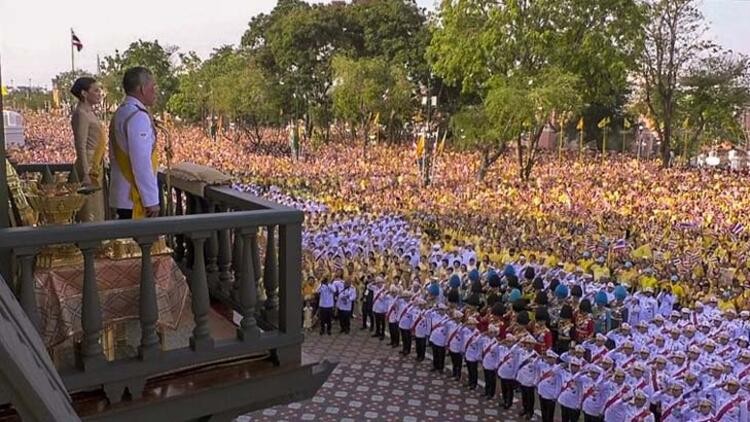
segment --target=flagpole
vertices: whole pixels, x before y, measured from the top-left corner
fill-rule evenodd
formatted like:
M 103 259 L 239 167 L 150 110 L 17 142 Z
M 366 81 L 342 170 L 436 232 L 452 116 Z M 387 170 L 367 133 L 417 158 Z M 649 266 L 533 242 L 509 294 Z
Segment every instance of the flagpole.
M 607 137 L 606 139 L 607 131 L 607 127 L 605 126 L 603 130 L 603 136 L 602 155 L 602 160 L 603 162 L 606 158 L 606 143 Z
M 70 41 L 71 55 L 71 71 L 75 73 L 75 61 L 74 54 L 73 35 L 74 33 L 72 28 L 70 29 L 71 35 Z
M 579 131 L 579 161 L 581 161 L 583 148 L 583 129 L 582 127 Z

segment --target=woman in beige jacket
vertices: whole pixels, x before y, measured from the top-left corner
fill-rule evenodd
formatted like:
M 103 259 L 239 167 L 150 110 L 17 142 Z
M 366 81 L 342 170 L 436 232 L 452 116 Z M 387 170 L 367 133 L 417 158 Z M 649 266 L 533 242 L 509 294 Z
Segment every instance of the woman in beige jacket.
M 79 213 L 78 217 L 81 222 L 98 221 L 104 220 L 103 171 L 103 160 L 106 149 L 106 129 L 95 113 L 93 108 L 100 103 L 102 96 L 101 84 L 91 77 L 82 77 L 77 79 L 71 89 L 71 93 L 79 100 L 78 104 L 72 115 L 71 121 L 74 137 L 76 154 L 75 169 L 84 187 L 95 188 L 95 192 L 89 195 L 84 206 Z

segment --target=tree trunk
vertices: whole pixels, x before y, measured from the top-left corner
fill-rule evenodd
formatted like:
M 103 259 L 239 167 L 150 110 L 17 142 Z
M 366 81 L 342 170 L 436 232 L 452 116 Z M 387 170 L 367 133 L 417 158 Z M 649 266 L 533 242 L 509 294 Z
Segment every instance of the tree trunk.
M 502 154 L 505 150 L 505 144 L 501 143 L 499 147 L 493 152 L 488 148 L 488 149 L 483 150 L 481 159 L 480 166 L 476 175 L 476 181 L 482 182 L 486 175 L 489 168 Z
M 665 118 L 664 125 L 663 136 L 661 142 L 661 147 L 660 149 L 662 161 L 662 168 L 670 168 L 670 151 L 672 131 L 671 124 L 671 118 Z

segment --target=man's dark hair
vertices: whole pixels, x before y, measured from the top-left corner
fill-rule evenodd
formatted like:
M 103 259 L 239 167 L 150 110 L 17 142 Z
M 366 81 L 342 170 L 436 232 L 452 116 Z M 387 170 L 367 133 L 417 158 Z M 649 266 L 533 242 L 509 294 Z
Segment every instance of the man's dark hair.
M 153 77 L 151 71 L 145 67 L 137 66 L 126 70 L 123 77 L 123 88 L 126 94 L 133 94 L 137 89 L 145 84 L 149 79 Z

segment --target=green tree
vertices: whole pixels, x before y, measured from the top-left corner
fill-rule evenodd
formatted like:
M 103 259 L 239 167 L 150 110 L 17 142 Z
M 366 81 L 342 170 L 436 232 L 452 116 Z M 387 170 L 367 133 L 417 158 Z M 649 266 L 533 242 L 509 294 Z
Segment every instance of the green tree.
M 596 3 L 592 0 L 511 0 L 503 2 L 488 0 L 443 0 L 440 6 L 437 23 L 434 27 L 428 53 L 434 72 L 450 84 L 460 86 L 469 106 L 482 105 L 491 120 L 513 110 L 512 92 L 521 96 L 526 104 L 542 104 L 545 115 L 535 112 L 527 116 L 524 135 L 510 130 L 514 136 L 499 140 L 487 137 L 478 177 L 482 178 L 487 168 L 498 157 L 506 142 L 526 138 L 527 152 L 519 151 L 519 176 L 528 180 L 536 155 L 535 149 L 543 127 L 542 123 L 550 121 L 554 112 L 573 111 L 570 106 L 586 104 L 606 96 L 606 92 L 619 89 L 612 87 L 612 74 L 619 87 L 624 80 L 628 62 L 616 51 L 623 48 L 627 53 L 635 42 L 633 35 L 623 29 L 631 16 L 639 12 L 633 2 L 624 0 L 607 2 L 613 9 L 597 11 L 601 18 L 594 23 L 573 16 L 587 13 Z M 585 89 L 576 82 L 583 79 L 586 60 L 594 60 L 602 66 L 615 58 L 619 63 L 607 65 L 610 76 L 601 79 L 602 86 Z M 543 104 L 566 106 L 566 110 L 551 110 Z M 547 93 L 563 95 L 559 102 L 549 97 Z M 496 130 L 493 135 L 508 136 L 507 130 Z M 564 83 L 556 94 L 552 83 Z M 500 122 L 517 129 L 518 122 Z M 518 85 L 524 81 L 532 84 L 527 88 Z M 571 89 L 579 89 L 580 93 L 572 95 Z M 528 107 L 518 108 L 530 113 Z
M 673 144 L 673 137 L 677 124 L 680 89 L 679 82 L 696 58 L 714 45 L 705 39 L 706 24 L 695 0 L 652 0 L 647 2 L 648 18 L 644 27 L 644 45 L 639 58 L 639 77 L 641 84 L 643 102 L 647 105 L 650 116 L 654 121 L 661 143 L 661 157 L 664 168 L 669 166 Z
M 178 89 L 177 67 L 173 63 L 172 59 L 179 49 L 173 46 L 162 46 L 157 40 L 151 41 L 135 41 L 122 53 L 116 50 L 114 54 L 103 59 L 103 82 L 107 96 L 107 101 L 110 105 L 119 103 L 124 96 L 122 89 L 122 78 L 126 69 L 135 66 L 143 66 L 149 68 L 156 78 L 159 91 L 159 98 L 155 107 L 155 112 L 164 111 L 171 97 Z
M 337 56 L 333 61 L 333 68 L 336 82 L 332 91 L 334 111 L 336 116 L 358 128 L 365 146 L 367 142 L 374 116 L 379 115 L 381 121 L 387 124 L 396 125 L 408 118 L 413 106 L 412 101 L 413 89 L 402 67 L 390 64 L 382 58 L 373 58 L 353 59 L 343 56 Z
M 555 124 L 555 114 L 571 114 L 580 110 L 582 103 L 580 82 L 577 76 L 555 67 L 551 67 L 531 77 L 518 74 L 509 78 L 495 77 L 490 82 L 490 88 L 485 100 L 484 106 L 491 122 L 497 127 L 494 131 L 504 138 L 515 140 L 519 169 L 519 179 L 525 182 L 529 181 L 538 153 L 538 142 L 546 126 Z
M 412 81 L 424 81 L 429 70 L 424 60 L 424 54 L 429 38 L 424 15 L 413 0 L 361 0 L 350 3 L 339 2 L 311 5 L 299 0 L 281 0 L 270 14 L 261 14 L 252 19 L 242 39 L 241 48 L 250 55 L 267 76 L 274 79 L 279 88 L 282 109 L 285 119 L 305 119 L 307 134 L 316 126 L 325 139 L 335 114 L 332 96 L 333 76 L 332 60 L 335 55 L 347 56 L 355 59 L 381 57 L 388 63 L 402 66 Z
M 744 140 L 743 130 L 738 117 L 750 104 L 750 75 L 749 70 L 750 58 L 729 53 L 724 53 L 703 58 L 690 66 L 685 77 L 680 81 L 681 97 L 677 104 L 683 118 L 681 142 L 676 149 L 685 157 L 700 147 L 703 143 L 719 140 L 729 140 L 735 143 Z
M 225 72 L 210 81 L 208 104 L 214 112 L 225 116 L 236 123 L 251 139 L 257 142 L 261 140 L 263 126 L 279 123 L 279 104 L 276 89 L 258 66 L 246 57 L 240 54 L 233 54 L 227 58 Z

